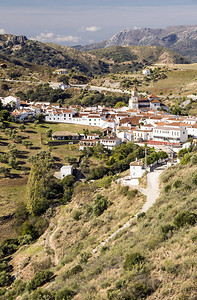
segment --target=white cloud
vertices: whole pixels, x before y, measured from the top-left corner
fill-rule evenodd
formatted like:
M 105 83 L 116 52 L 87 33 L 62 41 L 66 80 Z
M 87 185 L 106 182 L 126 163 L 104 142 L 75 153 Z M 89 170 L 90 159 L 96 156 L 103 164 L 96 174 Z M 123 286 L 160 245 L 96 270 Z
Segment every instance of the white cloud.
M 57 34 L 57 35 L 51 32 L 46 32 L 48 33 L 41 33 L 35 37 L 29 39 L 36 40 L 43 42 L 52 42 L 61 43 L 65 42 L 78 43 L 80 39 L 81 38 L 77 36 L 73 36 L 71 35 L 65 36 Z
M 55 41 L 58 42 L 71 42 L 75 43 L 79 42 L 80 38 L 81 37 L 74 36 L 68 35 L 70 36 L 65 36 L 57 35 L 57 37 L 55 37 Z
M 82 30 L 83 31 L 92 32 L 96 32 L 100 30 L 102 28 L 98 26 L 92 26 L 84 27 L 83 25 Z
M 0 29 L 0 34 L 5 34 L 5 30 L 4 29 Z

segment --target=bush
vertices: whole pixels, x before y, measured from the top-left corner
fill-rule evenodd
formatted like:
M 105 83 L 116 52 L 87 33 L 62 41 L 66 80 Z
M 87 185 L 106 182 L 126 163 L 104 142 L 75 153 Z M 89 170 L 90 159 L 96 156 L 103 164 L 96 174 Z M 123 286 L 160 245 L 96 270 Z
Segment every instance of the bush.
M 75 292 L 71 290 L 67 289 L 63 289 L 63 290 L 57 292 L 55 296 L 55 300 L 68 300 L 73 298 L 75 294 Z
M 72 275 L 70 276 L 75 275 L 78 273 L 83 271 L 83 268 L 79 265 L 77 265 L 75 266 L 69 270 L 69 275 Z
M 165 193 L 168 193 L 170 191 L 171 187 L 171 185 L 166 185 L 164 189 Z
M 177 189 L 178 188 L 181 186 L 182 182 L 181 180 L 177 180 L 173 183 L 173 187 Z
M 136 252 L 128 255 L 127 256 L 124 263 L 124 269 L 127 270 L 132 270 L 133 267 L 140 264 L 140 263 L 144 262 L 145 258 L 145 257 L 140 254 L 141 253 Z
M 27 244 L 30 244 L 31 243 L 33 239 L 32 240 L 32 236 L 27 234 L 27 235 L 20 236 L 18 239 L 20 246 Z
M 32 293 L 31 298 L 30 296 L 30 300 L 52 300 L 56 299 L 54 297 L 49 291 L 41 289 L 40 287 L 39 289 L 38 289 Z
M 197 174 L 195 174 L 192 179 L 192 183 L 196 185 L 197 185 Z
M 0 287 L 9 286 L 12 282 L 12 278 L 9 272 L 5 271 L 1 271 L 0 274 Z
M 45 271 L 38 271 L 33 278 L 29 283 L 27 287 L 29 291 L 34 290 L 38 287 L 41 286 L 50 280 L 50 279 L 53 275 L 53 273 L 52 272 L 48 270 L 43 270 Z
M 145 212 L 141 212 L 143 213 L 139 213 L 137 216 L 137 220 L 139 220 L 145 217 L 146 216 Z
M 168 232 L 172 232 L 174 228 L 175 227 L 169 224 L 166 225 L 162 226 L 161 225 L 161 229 L 162 233 L 167 234 Z
M 103 166 L 99 166 L 99 167 L 94 168 L 90 171 L 90 175 L 88 177 L 89 181 L 91 179 L 100 179 L 104 177 L 109 172 L 109 168 Z
M 127 196 L 127 195 L 129 188 L 128 186 L 123 186 L 122 188 L 121 186 L 120 193 L 121 195 L 126 196 Z
M 77 221 L 80 220 L 82 213 L 83 212 L 76 210 L 78 211 L 75 211 L 73 215 L 73 219 Z
M 184 212 L 185 211 L 178 213 L 175 218 L 174 221 L 174 225 L 178 228 L 180 228 L 188 224 L 189 225 L 194 225 L 196 222 L 196 215 L 192 213 L 186 211 Z
M 97 194 L 95 198 L 94 199 L 93 212 L 95 216 L 100 216 L 108 207 L 108 201 L 106 197 L 101 195 L 102 194 Z
M 132 189 L 134 190 L 128 191 L 127 196 L 129 200 L 131 200 L 138 194 L 138 190 L 136 189 Z

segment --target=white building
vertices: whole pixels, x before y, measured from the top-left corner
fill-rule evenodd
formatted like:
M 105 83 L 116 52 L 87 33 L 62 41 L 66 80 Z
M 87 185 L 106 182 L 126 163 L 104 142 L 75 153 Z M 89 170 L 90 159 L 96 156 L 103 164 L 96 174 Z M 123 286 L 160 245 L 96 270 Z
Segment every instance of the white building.
M 9 96 L 8 97 L 2 98 L 1 99 L 2 104 L 5 106 L 5 105 L 9 105 L 14 106 L 18 109 L 20 108 L 20 99 L 19 97 Z
M 58 69 L 54 71 L 53 70 L 53 74 L 59 74 L 57 75 L 62 74 L 67 74 L 67 73 L 66 69 Z
M 141 178 L 145 171 L 144 165 L 142 161 L 133 161 L 135 162 L 131 162 L 130 165 L 130 174 L 131 178 Z
M 121 138 L 113 137 L 104 137 L 106 138 L 102 138 L 101 137 L 100 142 L 104 147 L 109 149 L 111 150 L 115 147 L 121 144 L 122 142 Z
M 138 102 L 138 91 L 136 87 L 135 86 L 132 90 L 132 95 L 130 99 L 129 100 L 129 108 L 138 110 L 139 107 Z
M 153 140 L 156 141 L 166 142 L 175 143 L 182 143 L 186 142 L 188 138 L 188 134 L 186 129 L 185 128 L 177 127 L 178 128 L 172 127 L 162 126 L 158 126 L 154 128 L 153 129 Z
M 142 161 L 135 161 L 130 163 L 130 174 L 131 180 L 133 185 L 137 185 L 139 184 L 139 180 L 138 179 L 142 177 L 146 170 L 145 171 L 144 165 Z
M 72 175 L 73 171 L 73 166 L 69 165 L 65 165 L 67 166 L 62 166 L 60 170 L 60 177 L 62 180 L 65 176 L 69 175 Z
M 60 89 L 64 90 L 68 88 L 68 85 L 64 84 L 63 82 L 57 83 L 52 82 L 48 85 L 53 89 Z
M 145 69 L 142 71 L 143 75 L 148 76 L 149 76 L 151 72 L 150 73 L 150 69 Z

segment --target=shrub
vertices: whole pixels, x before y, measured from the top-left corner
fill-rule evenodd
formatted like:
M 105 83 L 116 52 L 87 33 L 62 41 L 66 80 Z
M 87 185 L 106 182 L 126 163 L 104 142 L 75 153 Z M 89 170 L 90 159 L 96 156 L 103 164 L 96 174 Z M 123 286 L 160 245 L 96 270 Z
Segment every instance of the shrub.
M 9 272 L 8 272 L 4 270 L 5 271 L 1 271 L 0 274 L 0 287 L 9 286 L 12 282 L 12 278 Z
M 192 179 L 192 183 L 196 185 L 197 185 L 197 174 L 195 174 Z
M 93 168 L 90 172 L 90 176 L 89 174 L 88 179 L 100 179 L 104 177 L 109 172 L 109 168 L 102 166 L 97 166 L 99 167 Z
M 111 176 L 104 176 L 103 178 L 99 180 L 98 185 L 99 188 L 103 188 L 102 187 L 106 188 L 106 189 L 110 187 L 112 182 L 113 177 Z
M 166 185 L 164 189 L 165 193 L 168 193 L 170 191 L 171 187 L 171 185 Z
M 31 298 L 30 296 L 30 300 L 40 300 L 38 299 L 42 300 L 40 299 L 45 300 L 54 300 L 54 297 L 49 291 L 41 289 L 40 287 L 39 289 L 38 289 L 32 293 Z
M 63 290 L 57 292 L 55 296 L 55 300 L 68 300 L 73 298 L 75 294 L 75 292 L 71 290 L 67 289 L 63 289 Z
M 184 212 L 185 211 L 178 213 L 175 218 L 174 221 L 174 225 L 178 228 L 180 228 L 188 224 L 189 225 L 194 225 L 196 222 L 196 215 L 192 213 L 186 211 Z
M 141 253 L 136 252 L 128 255 L 127 256 L 124 263 L 124 269 L 127 270 L 131 270 L 134 266 L 138 265 L 143 262 L 144 262 L 145 258 L 145 257 L 140 254 Z
M 75 275 L 78 273 L 83 271 L 83 268 L 79 265 L 77 265 L 75 266 L 69 270 L 69 275 L 72 275 L 70 276 Z
M 123 186 L 120 190 L 120 194 L 124 196 L 128 196 L 127 195 L 129 188 L 128 186 Z
M 108 207 L 108 202 L 107 198 L 101 195 L 102 194 L 97 194 L 95 198 L 94 199 L 93 212 L 95 216 L 100 216 Z
M 30 244 L 32 241 L 32 236 L 27 234 L 27 235 L 20 236 L 18 239 L 20 246 L 27 244 Z
M 82 212 L 78 210 L 76 211 L 75 211 L 73 215 L 73 219 L 77 221 L 80 220 L 82 213 Z
M 166 225 L 162 226 L 161 225 L 161 229 L 162 233 L 166 234 L 171 231 L 172 232 L 174 228 L 175 227 L 169 224 Z
M 49 281 L 53 274 L 51 271 L 47 270 L 42 270 L 44 271 L 38 271 L 33 278 L 29 283 L 27 287 L 29 291 L 34 290 L 38 287 L 44 284 Z
M 127 196 L 129 200 L 131 200 L 138 194 L 138 190 L 136 189 L 132 189 L 134 190 L 128 191 Z
M 182 182 L 183 181 L 177 180 L 173 183 L 173 187 L 177 189 L 178 188 L 181 186 Z
M 167 260 L 169 261 L 165 261 L 163 266 L 162 269 L 163 270 L 164 270 L 169 273 L 175 273 L 179 270 L 177 270 L 177 264 L 176 266 L 172 260 Z
M 145 212 L 141 212 L 143 213 L 139 213 L 137 216 L 137 220 L 139 220 L 145 217 L 146 216 Z

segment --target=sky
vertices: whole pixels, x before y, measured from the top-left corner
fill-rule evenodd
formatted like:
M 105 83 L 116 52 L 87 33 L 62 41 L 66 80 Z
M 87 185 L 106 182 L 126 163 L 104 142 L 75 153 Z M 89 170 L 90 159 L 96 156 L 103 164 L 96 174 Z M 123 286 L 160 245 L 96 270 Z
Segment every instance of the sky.
M 168 26 L 181 25 L 197 25 L 197 0 L 116 0 L 30 0 L 0 0 L 0 34 L 8 33 L 18 35 L 25 35 L 29 38 L 38 40 L 44 42 L 51 42 L 69 46 L 90 44 L 109 39 L 121 30 L 128 28 L 130 29 L 147 27 L 152 28 L 163 28 Z

